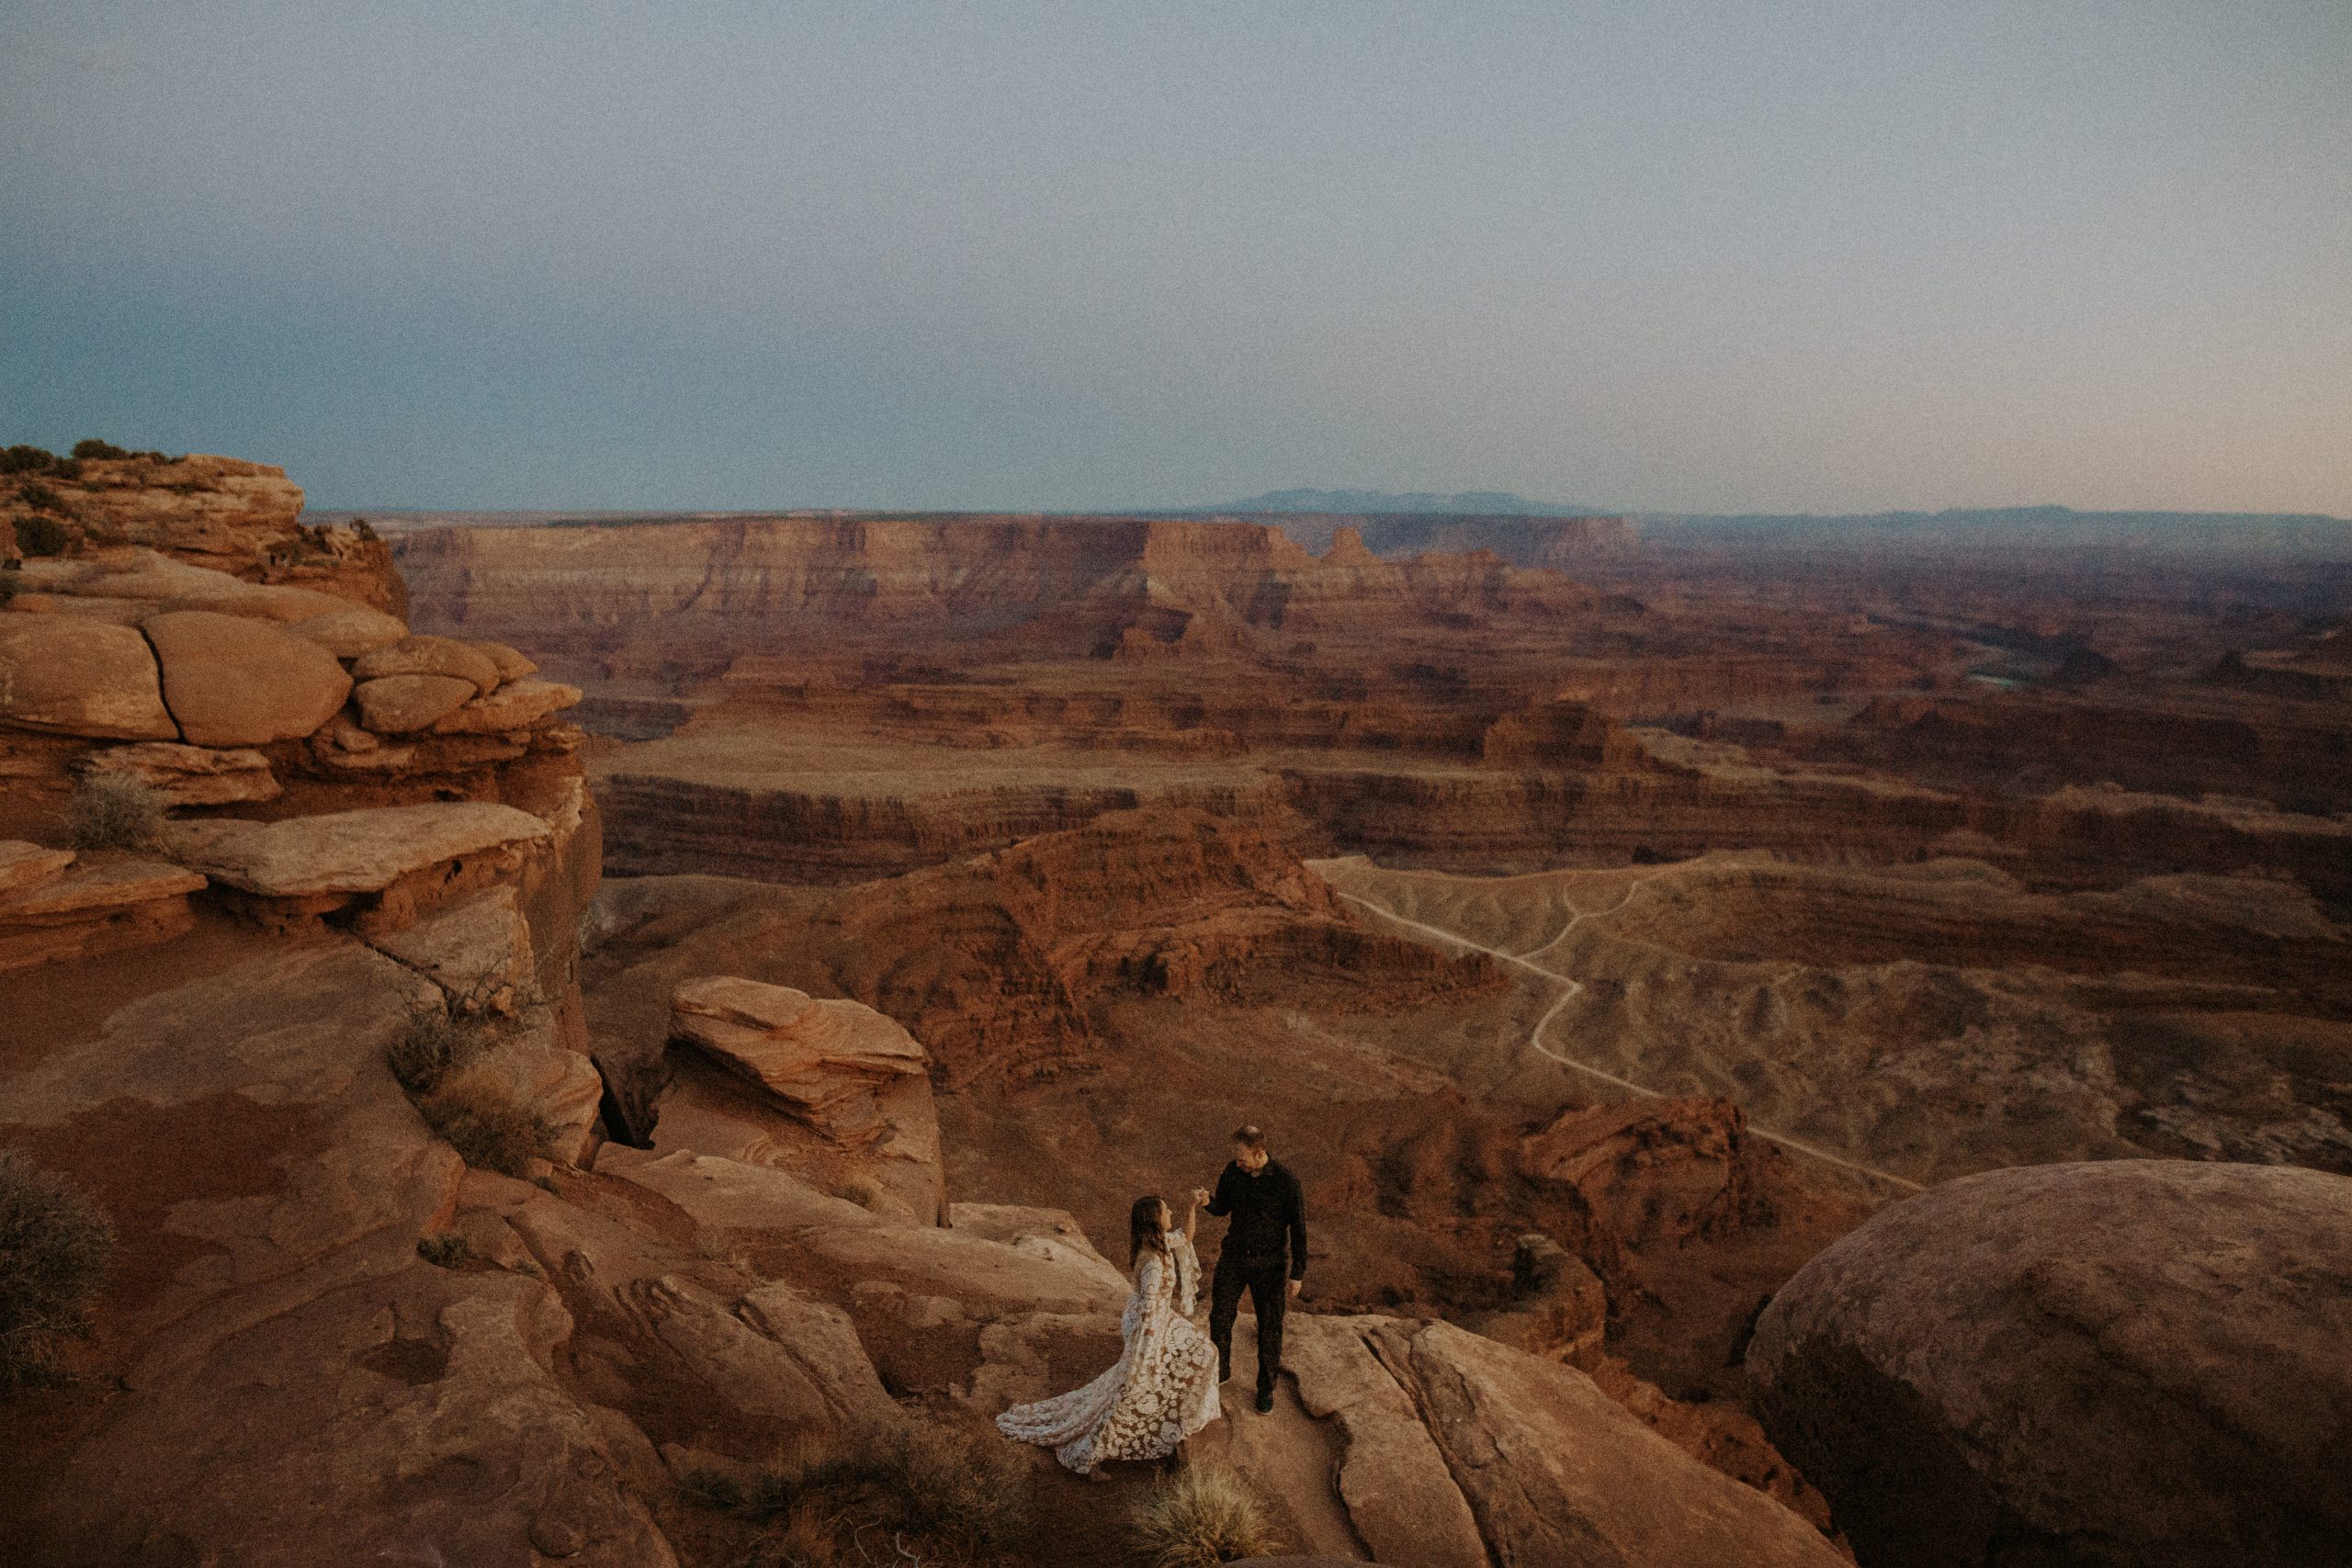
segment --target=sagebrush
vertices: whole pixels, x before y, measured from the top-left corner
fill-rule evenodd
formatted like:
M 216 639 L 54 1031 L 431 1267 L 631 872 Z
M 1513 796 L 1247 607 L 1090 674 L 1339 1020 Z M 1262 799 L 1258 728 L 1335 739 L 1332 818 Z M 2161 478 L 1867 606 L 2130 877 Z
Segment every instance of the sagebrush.
M 880 1561 L 902 1561 L 906 1550 L 925 1563 L 995 1562 L 1026 1537 L 1031 1528 L 1030 1472 L 1023 1455 L 1008 1443 L 965 1429 L 911 1425 L 898 1430 L 869 1430 L 788 1446 L 746 1486 L 716 1487 L 717 1495 L 741 1500 L 718 1506 L 735 1507 L 770 1527 L 744 1561 L 769 1563 L 854 1562 L 859 1542 L 892 1541 Z
M 92 773 L 82 780 L 68 801 L 65 828 L 75 849 L 156 852 L 165 848 L 169 829 L 168 803 L 161 793 L 143 780 L 127 773 L 110 771 Z
M 1263 1500 L 1237 1472 L 1220 1466 L 1192 1465 L 1156 1486 L 1132 1506 L 1128 1523 L 1137 1562 L 1145 1568 L 1216 1568 L 1218 1564 L 1277 1553 L 1283 1549 Z
M 503 1080 L 493 1072 L 479 1066 L 454 1072 L 418 1103 L 426 1119 L 469 1166 L 518 1178 L 526 1175 L 530 1160 L 544 1156 L 553 1132 L 541 1118 L 516 1100 Z
M 71 1182 L 37 1168 L 17 1151 L 0 1148 L 0 1389 L 64 1381 L 62 1342 L 87 1334 L 87 1311 L 116 1252 L 113 1230 L 102 1212 Z
M 412 1093 L 429 1093 L 452 1073 L 471 1064 L 490 1044 L 489 1032 L 481 1021 L 460 1016 L 446 1008 L 435 1006 L 412 1009 L 401 1032 L 387 1049 L 387 1060 L 396 1079 Z

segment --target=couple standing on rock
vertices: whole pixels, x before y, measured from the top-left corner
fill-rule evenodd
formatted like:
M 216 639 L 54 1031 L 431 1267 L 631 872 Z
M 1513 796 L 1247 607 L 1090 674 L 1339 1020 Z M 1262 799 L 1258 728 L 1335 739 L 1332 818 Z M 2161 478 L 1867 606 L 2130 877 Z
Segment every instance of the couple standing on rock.
M 1257 1411 L 1270 1413 L 1281 1360 L 1283 1319 L 1288 1302 L 1302 1288 L 1306 1255 L 1303 1197 L 1296 1177 L 1270 1156 L 1263 1133 L 1246 1125 L 1233 1134 L 1234 1155 L 1213 1192 L 1195 1188 L 1178 1228 L 1169 1205 L 1156 1195 L 1138 1198 L 1131 1215 L 1130 1258 L 1134 1289 L 1122 1317 L 1123 1351 L 1118 1362 L 1080 1389 L 1008 1410 L 998 1417 L 999 1429 L 1017 1440 L 1053 1449 L 1064 1466 L 1091 1476 L 1102 1461 L 1160 1459 L 1221 1415 L 1218 1389 L 1231 1375 L 1231 1336 L 1241 1295 L 1250 1293 L 1257 1319 Z M 1198 1208 L 1230 1220 L 1215 1272 L 1207 1337 L 1190 1320 L 1197 1303 L 1200 1270 L 1192 1241 Z

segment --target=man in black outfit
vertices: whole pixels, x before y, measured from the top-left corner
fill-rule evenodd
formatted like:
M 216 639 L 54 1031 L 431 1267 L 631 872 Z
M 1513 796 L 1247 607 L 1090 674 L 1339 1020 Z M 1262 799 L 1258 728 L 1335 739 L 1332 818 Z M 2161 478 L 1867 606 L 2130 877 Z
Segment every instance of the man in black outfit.
M 1231 1379 L 1231 1337 L 1241 1296 L 1246 1288 L 1256 1314 L 1258 1359 L 1256 1410 L 1268 1414 L 1281 1364 L 1283 1320 L 1288 1301 L 1299 1294 L 1307 1260 L 1301 1184 L 1286 1168 L 1271 1158 L 1261 1129 L 1250 1124 L 1233 1134 L 1234 1158 L 1222 1173 L 1214 1194 L 1196 1189 L 1195 1197 L 1212 1216 L 1231 1216 L 1214 1274 L 1209 1334 L 1219 1356 L 1220 1382 Z

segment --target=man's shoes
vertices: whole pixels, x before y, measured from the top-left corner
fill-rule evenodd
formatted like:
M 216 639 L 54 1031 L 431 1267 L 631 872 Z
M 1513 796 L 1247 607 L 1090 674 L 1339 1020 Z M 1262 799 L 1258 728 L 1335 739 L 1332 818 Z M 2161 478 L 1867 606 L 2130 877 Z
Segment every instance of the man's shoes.
M 1255 1409 L 1260 1414 L 1271 1414 L 1273 1408 L 1273 1396 L 1271 1391 L 1262 1390 L 1258 1393 L 1255 1402 Z

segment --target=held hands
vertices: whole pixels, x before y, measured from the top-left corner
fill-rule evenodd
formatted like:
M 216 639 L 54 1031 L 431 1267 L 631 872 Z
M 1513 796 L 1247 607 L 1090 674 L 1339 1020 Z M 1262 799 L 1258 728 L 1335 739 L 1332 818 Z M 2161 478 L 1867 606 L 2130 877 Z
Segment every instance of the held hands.
M 1204 1206 L 1212 1201 L 1212 1195 L 1206 1188 L 1195 1188 L 1191 1194 L 1191 1201 L 1193 1206 L 1198 1207 Z

